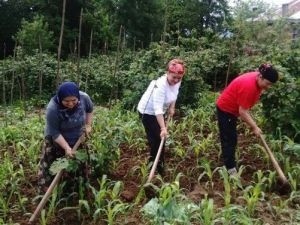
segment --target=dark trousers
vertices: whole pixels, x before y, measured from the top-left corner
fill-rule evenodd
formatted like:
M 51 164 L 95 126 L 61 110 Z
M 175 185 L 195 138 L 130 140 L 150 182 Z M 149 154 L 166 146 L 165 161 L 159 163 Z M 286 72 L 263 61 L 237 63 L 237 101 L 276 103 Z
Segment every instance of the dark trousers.
M 158 151 L 161 140 L 160 135 L 160 127 L 157 121 L 156 116 L 152 115 L 144 114 L 139 114 L 141 119 L 147 135 L 147 139 L 150 146 L 150 162 L 154 162 L 155 159 Z M 158 163 L 157 170 L 159 173 L 163 172 L 164 162 L 164 144 L 161 153 L 160 158 Z
M 221 145 L 222 151 L 222 155 L 226 168 L 229 169 L 236 167 L 235 152 L 236 147 L 237 143 L 237 132 L 236 128 L 237 124 L 237 117 L 230 113 L 225 112 L 221 110 L 217 107 L 217 113 L 218 123 L 220 134 Z

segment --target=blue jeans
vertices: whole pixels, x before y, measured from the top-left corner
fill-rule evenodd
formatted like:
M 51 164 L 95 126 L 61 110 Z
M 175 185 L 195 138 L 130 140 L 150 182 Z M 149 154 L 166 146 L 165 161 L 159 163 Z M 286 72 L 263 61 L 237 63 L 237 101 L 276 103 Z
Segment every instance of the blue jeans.
M 218 123 L 220 134 L 221 145 L 222 151 L 222 155 L 226 168 L 229 169 L 236 167 L 235 152 L 236 147 L 237 143 L 237 129 L 236 131 L 237 123 L 237 117 L 230 113 L 225 112 L 220 109 L 217 106 L 217 113 Z

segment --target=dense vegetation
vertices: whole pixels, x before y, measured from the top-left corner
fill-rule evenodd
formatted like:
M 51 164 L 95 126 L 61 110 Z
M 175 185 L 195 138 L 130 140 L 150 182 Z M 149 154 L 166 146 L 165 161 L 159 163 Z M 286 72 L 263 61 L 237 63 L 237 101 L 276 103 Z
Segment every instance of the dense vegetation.
M 56 190 L 47 207 L 40 217 L 40 224 L 61 224 L 64 218 L 66 224 L 86 223 L 91 224 L 130 224 L 182 224 L 300 224 L 299 164 L 300 118 L 300 56 L 299 39 L 291 39 L 291 32 L 300 28 L 298 24 L 292 24 L 283 18 L 270 21 L 257 21 L 253 19 L 263 12 L 270 16 L 274 10 L 260 1 L 242 1 L 231 10 L 225 0 L 150 0 L 144 1 L 118 0 L 88 0 L 84 1 L 0 0 L 0 29 L 4 31 L 0 33 L 1 50 L 0 73 L 1 96 L 0 167 L 0 224 L 25 223 L 37 204 L 36 172 L 43 135 L 44 118 L 43 110 L 61 81 L 68 80 L 76 81 L 82 90 L 88 92 L 96 104 L 104 107 L 97 107 L 92 138 L 87 141 L 93 172 L 90 182 L 84 185 L 82 180 L 77 180 L 75 190 L 66 191 L 63 184 Z M 241 165 L 239 173 L 245 180 L 243 184 L 227 176 L 219 158 L 219 143 L 214 111 L 214 103 L 218 92 L 240 73 L 255 69 L 263 62 L 272 63 L 280 73 L 280 81 L 262 96 L 262 104 L 253 109 L 254 117 L 268 137 L 268 141 L 292 186 L 292 193 L 283 197 L 277 193 L 275 173 L 257 141 L 243 124 L 239 125 L 239 161 Z M 157 78 L 165 72 L 166 62 L 175 57 L 181 58 L 186 62 L 187 71 L 183 81 L 178 102 L 178 115 L 171 125 L 167 148 L 168 171 L 163 180 L 156 180 L 153 188 L 157 190 L 156 198 L 149 198 L 143 185 L 147 179 L 146 157 L 146 142 L 143 136 L 143 130 L 135 112 L 135 108 L 149 81 Z M 64 22 L 63 34 L 61 28 L 64 15 Z M 63 2 L 67 7 L 63 14 Z M 87 159 L 81 154 L 80 160 Z

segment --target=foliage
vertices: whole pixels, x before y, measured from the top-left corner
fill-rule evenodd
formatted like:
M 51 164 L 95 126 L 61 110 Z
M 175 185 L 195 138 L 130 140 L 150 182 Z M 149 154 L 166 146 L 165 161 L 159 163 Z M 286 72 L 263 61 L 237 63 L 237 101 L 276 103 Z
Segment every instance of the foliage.
M 33 54 L 35 50 L 43 51 L 48 50 L 53 47 L 53 32 L 49 31 L 49 27 L 47 22 L 43 21 L 45 20 L 44 18 L 40 16 L 35 16 L 32 22 L 26 21 L 27 20 L 22 20 L 21 28 L 19 30 L 16 34 L 15 38 L 17 43 L 21 45 L 24 51 L 24 53 L 29 54 Z
M 299 100 L 300 96 L 300 79 L 293 78 L 287 75 L 286 75 L 272 88 L 264 95 L 262 100 L 264 113 L 268 122 L 267 123 L 268 127 L 272 130 L 274 134 L 281 135 L 285 135 L 289 137 L 295 138 L 296 142 L 300 140 L 300 121 L 299 116 L 300 104 Z
M 166 182 L 159 190 L 159 198 L 154 198 L 150 200 L 147 204 L 145 204 L 141 211 L 146 217 L 149 217 L 153 224 L 161 224 L 161 222 L 168 223 L 175 223 L 190 224 L 191 214 L 196 207 L 193 203 L 186 202 L 183 197 L 178 193 L 180 193 L 179 186 L 179 179 L 182 174 L 178 174 L 174 182 L 170 184 Z

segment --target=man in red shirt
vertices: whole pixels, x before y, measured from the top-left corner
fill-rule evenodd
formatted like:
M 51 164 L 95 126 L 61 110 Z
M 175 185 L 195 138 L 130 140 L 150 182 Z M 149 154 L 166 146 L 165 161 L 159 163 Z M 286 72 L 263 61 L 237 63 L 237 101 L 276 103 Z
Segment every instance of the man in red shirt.
M 237 173 L 235 156 L 235 151 L 237 143 L 237 136 L 236 123 L 239 116 L 249 125 L 256 136 L 259 136 L 262 132 L 261 130 L 248 112 L 256 103 L 259 99 L 262 92 L 266 90 L 278 80 L 278 71 L 269 64 L 262 64 L 257 71 L 243 74 L 234 79 L 225 89 L 216 101 L 218 122 L 220 134 L 222 153 L 223 160 L 229 174 L 234 175 Z

